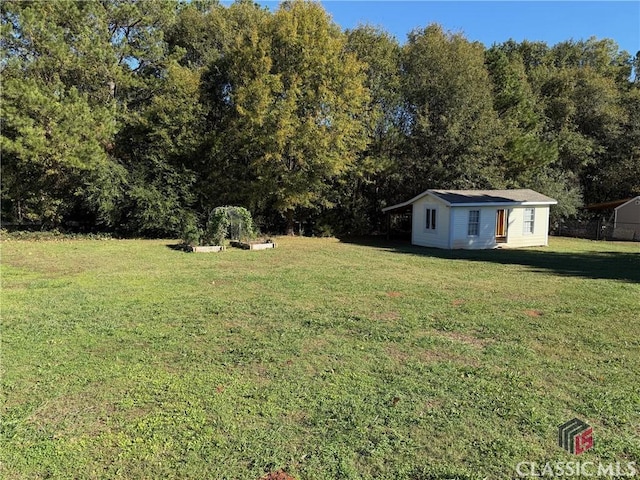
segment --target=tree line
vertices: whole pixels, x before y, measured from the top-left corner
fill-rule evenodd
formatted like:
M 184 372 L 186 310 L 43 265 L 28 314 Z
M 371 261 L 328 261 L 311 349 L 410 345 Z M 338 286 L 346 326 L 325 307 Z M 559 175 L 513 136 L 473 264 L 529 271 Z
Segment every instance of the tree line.
M 553 214 L 554 223 L 577 213 L 582 204 L 623 198 L 640 193 L 640 55 L 631 56 L 610 39 L 571 40 L 550 46 L 542 42 L 505 42 L 488 48 L 434 24 L 411 32 L 403 45 L 384 30 L 365 25 L 344 32 L 317 3 L 299 0 L 283 2 L 275 12 L 244 0 L 225 6 L 213 1 L 116 0 L 33 2 L 6 0 L 0 4 L 2 28 L 2 222 L 35 223 L 48 227 L 76 225 L 134 235 L 174 235 L 204 222 L 214 207 L 235 204 L 249 209 L 262 229 L 292 232 L 302 222 L 307 233 L 360 234 L 381 229 L 381 208 L 430 188 L 531 188 L 560 200 Z

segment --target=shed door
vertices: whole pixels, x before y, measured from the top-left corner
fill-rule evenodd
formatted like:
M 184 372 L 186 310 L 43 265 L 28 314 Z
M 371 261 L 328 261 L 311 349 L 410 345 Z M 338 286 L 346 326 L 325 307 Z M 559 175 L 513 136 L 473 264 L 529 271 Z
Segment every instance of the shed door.
M 504 209 L 498 209 L 496 219 L 496 235 L 495 233 L 497 243 L 502 243 L 506 242 L 507 224 L 507 211 Z

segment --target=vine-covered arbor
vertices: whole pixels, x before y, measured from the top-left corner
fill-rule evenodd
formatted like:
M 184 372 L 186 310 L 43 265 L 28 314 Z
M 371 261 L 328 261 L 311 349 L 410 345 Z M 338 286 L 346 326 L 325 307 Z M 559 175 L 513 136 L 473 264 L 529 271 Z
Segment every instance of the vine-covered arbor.
M 255 234 L 253 220 L 251 214 L 246 208 L 237 206 L 221 206 L 213 209 L 210 214 L 207 223 L 203 238 L 204 242 L 217 245 L 221 245 L 227 240 L 246 240 L 252 238 Z
M 247 241 L 252 239 L 256 236 L 256 232 L 251 213 L 245 208 L 237 206 L 221 206 L 213 209 L 209 214 L 203 228 L 199 227 L 197 219 L 193 216 L 184 220 L 182 228 L 182 236 L 184 244 L 191 245 L 223 245 L 228 241 Z

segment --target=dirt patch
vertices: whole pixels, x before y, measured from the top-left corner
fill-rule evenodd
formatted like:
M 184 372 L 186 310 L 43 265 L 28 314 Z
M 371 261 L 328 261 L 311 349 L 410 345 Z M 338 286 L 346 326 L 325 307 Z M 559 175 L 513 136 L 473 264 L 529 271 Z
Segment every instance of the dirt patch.
M 297 424 L 304 422 L 307 418 L 307 414 L 305 411 L 299 410 L 295 410 L 287 413 L 285 418 L 290 422 L 295 423 L 299 423 Z
M 435 398 L 429 400 L 424 404 L 425 410 L 429 411 L 431 410 L 435 410 L 441 407 L 443 403 L 442 399 Z
M 427 363 L 444 362 L 449 362 L 461 365 L 475 367 L 479 367 L 479 364 L 477 360 L 472 358 L 442 350 L 435 351 L 433 350 L 426 350 L 421 355 L 421 360 Z
M 437 335 L 459 342 L 474 346 L 474 347 L 483 348 L 491 341 L 487 339 L 482 339 L 471 335 L 460 332 L 447 332 L 439 331 Z
M 476 359 L 448 351 L 444 349 L 437 350 L 424 350 L 420 352 L 416 352 L 414 359 L 426 363 L 449 362 L 465 366 L 475 367 L 479 367 L 480 363 Z M 411 354 L 394 345 L 390 345 L 385 349 L 388 358 L 402 365 L 406 364 L 412 358 Z
M 41 430 L 47 429 L 55 432 L 54 438 L 70 435 L 83 435 L 96 436 L 108 429 L 107 420 L 117 409 L 114 403 L 99 400 L 100 393 L 94 390 L 65 395 L 48 401 L 39 407 L 27 418 L 27 422 Z
M 325 338 L 319 337 L 312 337 L 304 340 L 301 349 L 301 356 L 306 356 L 314 354 L 323 353 L 331 349 L 331 345 L 329 343 Z
M 525 315 L 529 316 L 530 317 L 535 318 L 543 316 L 543 312 L 538 310 L 530 309 L 531 310 L 526 310 L 524 311 Z
M 277 470 L 279 471 L 271 472 L 259 478 L 261 479 L 258 480 L 295 480 L 295 477 L 293 477 L 282 470 Z
M 387 346 L 386 351 L 388 357 L 393 360 L 401 364 L 404 364 L 410 358 L 410 354 L 402 350 L 395 345 L 391 344 L 391 345 Z
M 453 306 L 459 306 L 464 304 L 465 302 L 464 300 L 460 299 L 456 299 L 451 302 Z
M 389 291 L 385 293 L 387 294 L 386 295 L 391 298 L 398 298 L 403 296 L 404 295 L 400 292 L 396 291 Z
M 269 370 L 267 366 L 262 363 L 254 365 L 253 370 L 257 378 L 262 379 L 268 379 L 269 377 Z
M 389 311 L 391 312 L 375 312 L 371 315 L 373 320 L 384 321 L 397 321 L 401 319 L 401 317 L 399 313 L 394 311 Z

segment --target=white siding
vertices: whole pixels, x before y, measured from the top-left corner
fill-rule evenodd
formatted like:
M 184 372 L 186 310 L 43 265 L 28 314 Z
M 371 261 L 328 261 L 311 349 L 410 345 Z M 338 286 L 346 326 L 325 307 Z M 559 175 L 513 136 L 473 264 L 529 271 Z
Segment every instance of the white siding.
M 504 246 L 513 247 L 538 246 L 544 246 L 548 245 L 549 207 L 545 205 L 543 206 L 524 206 L 512 207 L 509 213 L 509 217 L 507 237 L 507 242 Z M 534 208 L 534 229 L 533 233 L 525 232 L 524 219 L 524 212 L 526 208 Z
M 450 209 L 445 203 L 434 197 L 428 195 L 414 202 L 412 213 L 412 244 L 422 246 L 442 248 L 449 248 L 448 242 L 449 238 L 449 213 Z M 436 209 L 436 230 L 426 229 L 426 213 L 427 209 Z
M 498 246 L 511 247 L 540 246 L 548 245 L 549 206 L 513 207 L 505 208 L 507 212 L 507 238 L 505 243 L 496 243 L 496 221 L 497 211 L 500 207 L 454 207 L 452 209 L 453 224 L 452 243 L 451 248 L 458 249 L 483 249 L 494 248 Z M 480 210 L 480 230 L 478 236 L 468 236 L 469 210 Z M 524 233 L 524 208 L 534 208 L 534 233 Z
M 452 207 L 453 213 L 453 223 L 452 248 L 457 249 L 483 249 L 492 248 L 496 246 L 495 237 L 496 215 L 497 207 Z M 468 236 L 469 210 L 480 210 L 480 215 L 479 236 Z

